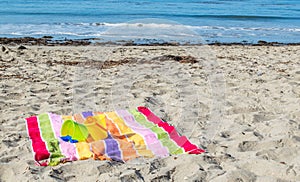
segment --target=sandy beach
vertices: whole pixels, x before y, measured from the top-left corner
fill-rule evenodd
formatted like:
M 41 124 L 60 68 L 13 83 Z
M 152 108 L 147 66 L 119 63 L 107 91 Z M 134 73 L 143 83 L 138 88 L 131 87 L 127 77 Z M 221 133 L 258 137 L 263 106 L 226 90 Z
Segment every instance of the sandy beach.
M 162 46 L 25 46 L 18 45 L 14 46 L 2 45 L 0 49 L 0 108 L 1 112 L 0 121 L 1 140 L 0 149 L 0 181 L 154 181 L 271 181 L 300 181 L 300 46 L 266 46 L 237 45 L 225 46 Z M 133 108 L 141 105 L 147 106 L 163 119 L 177 127 L 180 133 L 185 135 L 208 152 L 200 155 L 186 155 L 172 156 L 162 159 L 142 159 L 122 164 L 117 162 L 88 160 L 71 162 L 52 167 L 40 167 L 35 165 L 24 119 L 30 116 L 45 112 L 52 112 L 66 115 L 85 110 L 110 111 L 120 108 Z

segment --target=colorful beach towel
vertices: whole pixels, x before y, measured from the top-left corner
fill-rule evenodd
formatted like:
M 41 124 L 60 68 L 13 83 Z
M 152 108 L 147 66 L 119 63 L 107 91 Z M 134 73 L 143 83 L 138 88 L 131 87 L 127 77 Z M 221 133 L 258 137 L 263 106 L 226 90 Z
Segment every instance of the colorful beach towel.
M 63 116 L 51 113 L 46 113 L 26 118 L 27 130 L 31 142 L 35 160 L 37 165 L 44 166 L 50 165 L 53 166 L 65 162 L 92 158 L 102 160 L 112 160 L 124 162 L 136 158 L 141 157 L 145 158 L 158 157 L 162 158 L 171 155 L 184 154 L 199 154 L 204 152 L 204 150 L 191 143 L 186 136 L 180 136 L 174 127 L 163 121 L 149 109 L 145 107 L 137 107 L 139 108 L 128 110 L 121 110 L 110 112 L 85 112 L 71 116 Z

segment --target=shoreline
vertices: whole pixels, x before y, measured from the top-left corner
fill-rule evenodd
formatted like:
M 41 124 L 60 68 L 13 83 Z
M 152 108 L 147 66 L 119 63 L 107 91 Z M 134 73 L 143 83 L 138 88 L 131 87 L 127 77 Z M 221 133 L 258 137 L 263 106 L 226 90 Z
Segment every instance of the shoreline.
M 41 46 L 79 46 L 94 45 L 98 45 L 103 46 L 101 45 L 134 46 L 196 46 L 200 45 L 221 46 L 299 46 L 300 42 L 289 43 L 273 42 L 268 42 L 260 39 L 257 43 L 251 43 L 242 41 L 240 42 L 213 42 L 201 44 L 194 44 L 174 42 L 161 42 L 157 43 L 149 42 L 145 41 L 145 43 L 136 43 L 133 41 L 118 41 L 114 42 L 110 41 L 106 42 L 101 42 L 101 39 L 97 38 L 81 39 L 71 39 L 57 40 L 53 40 L 53 37 L 49 36 L 45 36 L 40 38 L 30 37 L 20 37 L 16 38 L 0 37 L 0 45 L 6 45 L 11 46 L 24 45 L 32 46 L 36 45 Z

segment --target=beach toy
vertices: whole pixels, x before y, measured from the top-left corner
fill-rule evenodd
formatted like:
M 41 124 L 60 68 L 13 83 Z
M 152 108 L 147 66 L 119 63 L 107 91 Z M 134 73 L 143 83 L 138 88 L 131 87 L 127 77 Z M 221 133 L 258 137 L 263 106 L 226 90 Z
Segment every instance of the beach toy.
M 86 141 L 87 138 L 89 134 L 89 132 L 86 126 L 83 124 L 78 123 L 70 119 L 63 121 L 63 123 L 61 129 L 61 139 L 64 141 L 74 143 Z
M 106 125 L 105 119 L 105 115 L 103 114 L 98 114 L 100 115 L 92 116 L 87 117 L 84 123 L 89 133 L 94 140 L 95 141 L 104 139 L 108 137 Z

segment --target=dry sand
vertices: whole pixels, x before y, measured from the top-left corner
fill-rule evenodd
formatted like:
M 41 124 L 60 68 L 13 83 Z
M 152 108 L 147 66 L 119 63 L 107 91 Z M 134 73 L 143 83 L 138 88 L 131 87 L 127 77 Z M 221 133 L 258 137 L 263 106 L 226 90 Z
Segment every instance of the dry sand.
M 0 107 L 1 113 L 0 128 L 1 134 L 0 157 L 0 181 L 168 181 L 300 181 L 300 46 L 215 46 L 198 48 L 194 47 L 161 47 L 157 46 L 143 47 L 131 47 L 89 46 L 85 47 L 65 46 L 45 47 L 29 46 L 25 49 L 3 46 L 0 51 Z M 111 111 L 119 108 L 134 107 L 139 105 L 148 106 L 162 118 L 176 126 L 182 134 L 188 135 L 192 141 L 206 149 L 207 153 L 199 155 L 187 155 L 173 156 L 163 159 L 142 159 L 124 164 L 112 162 L 88 160 L 63 164 L 53 167 L 41 167 L 35 166 L 25 125 L 24 118 L 47 111 L 59 114 L 69 114 L 83 110 Z M 190 55 L 199 58 L 197 63 L 190 57 L 175 57 Z

